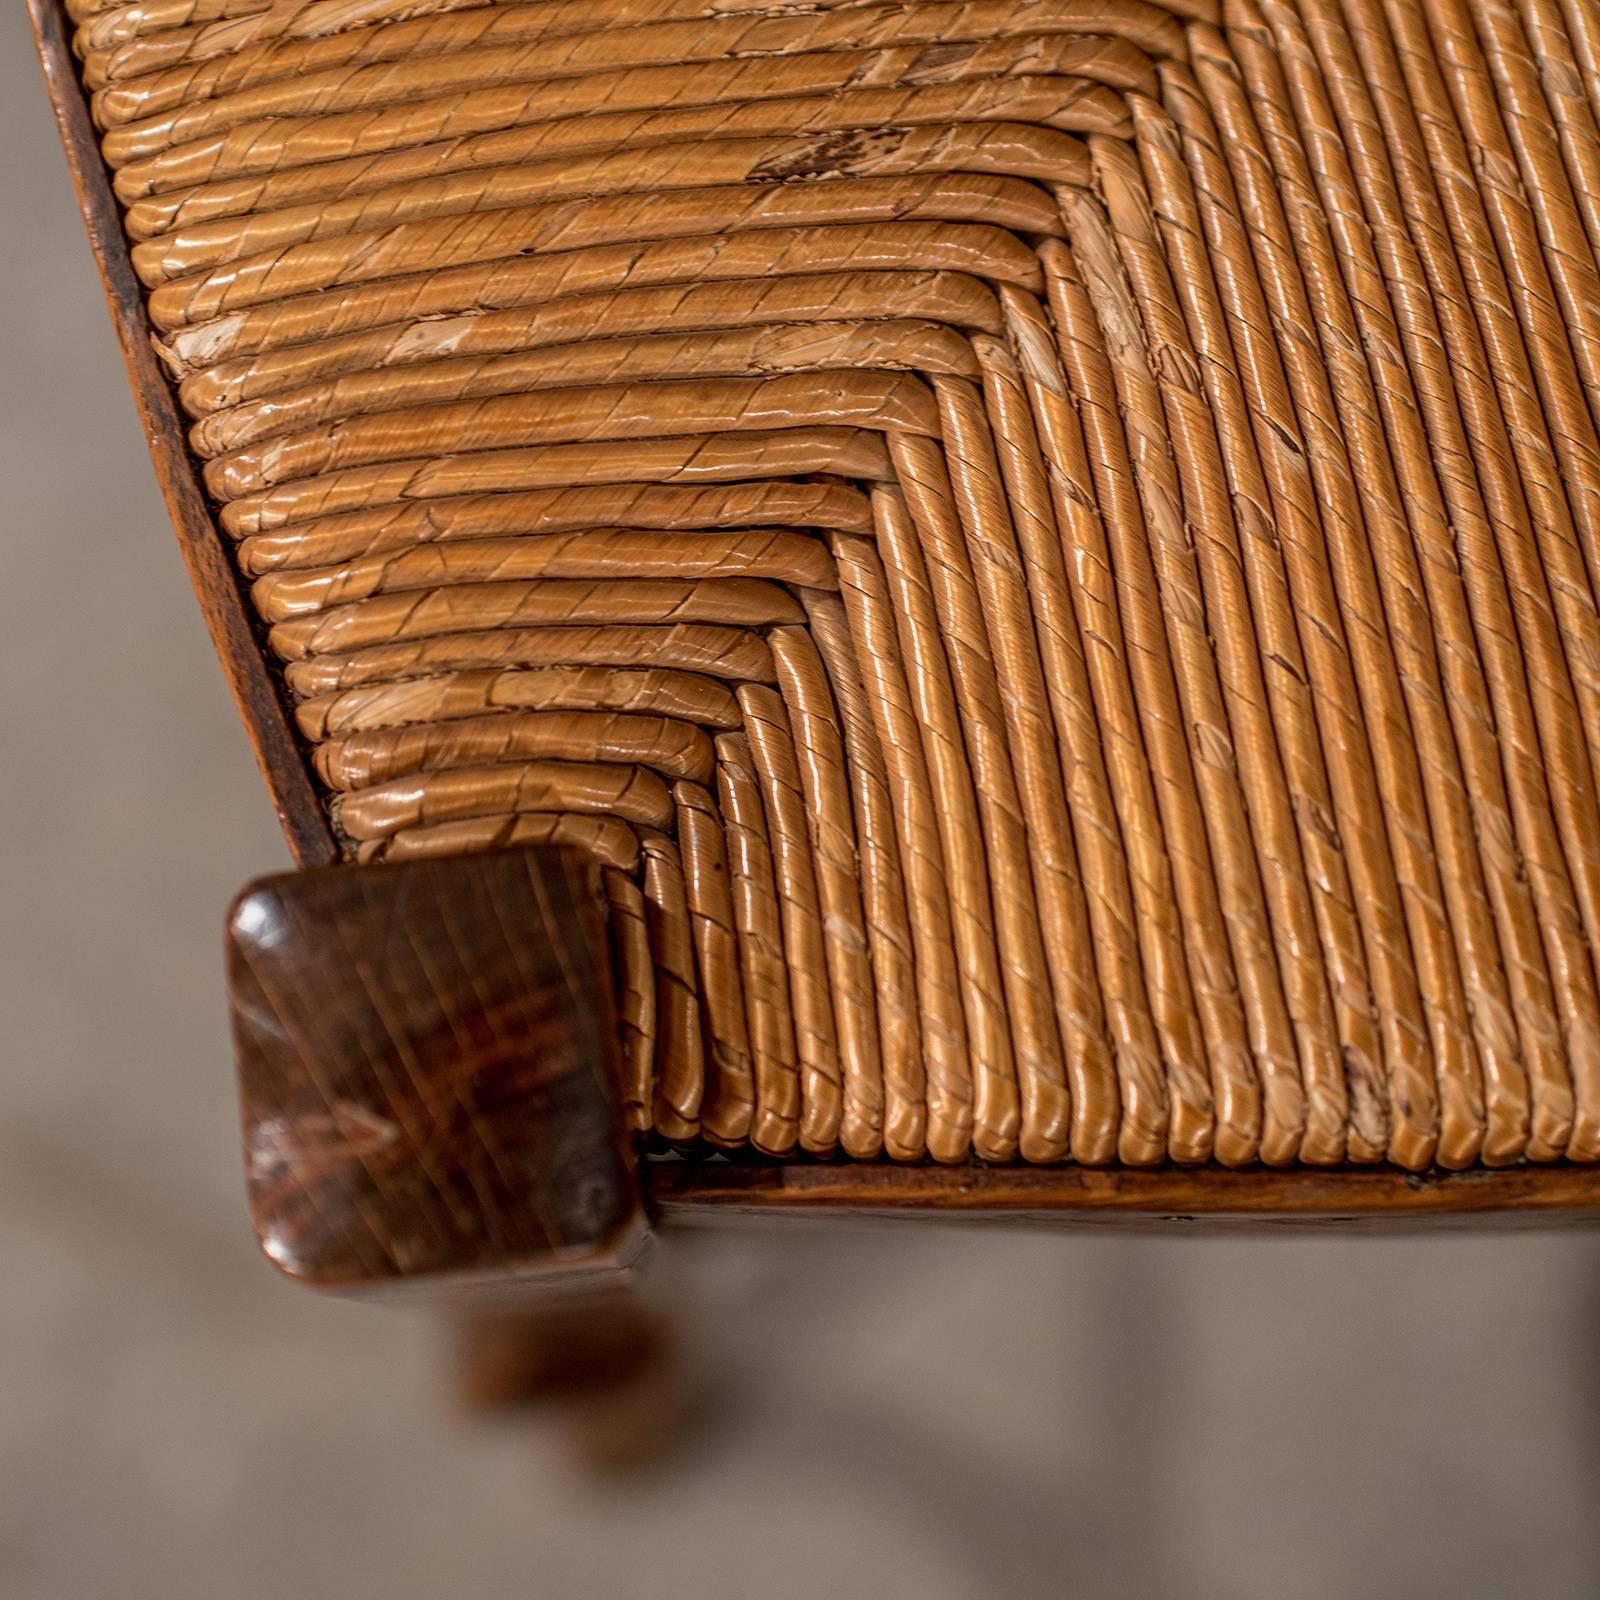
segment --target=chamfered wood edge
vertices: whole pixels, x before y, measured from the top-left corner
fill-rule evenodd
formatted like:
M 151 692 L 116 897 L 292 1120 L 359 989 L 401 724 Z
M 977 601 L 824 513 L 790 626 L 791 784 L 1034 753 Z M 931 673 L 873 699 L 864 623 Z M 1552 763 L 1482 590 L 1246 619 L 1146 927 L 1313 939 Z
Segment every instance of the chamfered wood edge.
M 1221 1228 L 1304 1226 L 1380 1229 L 1452 1225 L 1552 1226 L 1600 1221 L 1600 1169 L 1563 1166 L 1409 1174 L 1393 1168 L 1284 1169 L 1156 1168 L 901 1167 L 858 1164 L 768 1164 L 655 1160 L 645 1165 L 646 1190 L 652 1209 L 664 1225 L 732 1214 L 813 1217 L 843 1214 L 889 1217 L 978 1218 L 1043 1221 L 1061 1227 L 1133 1226 L 1184 1223 Z
M 306 867 L 331 863 L 340 855 L 277 683 L 273 677 L 230 555 L 200 493 L 173 393 L 155 357 L 141 290 L 130 264 L 119 213 L 101 157 L 71 49 L 68 22 L 59 0 L 26 0 L 46 86 L 160 486 L 206 625 L 295 860 Z

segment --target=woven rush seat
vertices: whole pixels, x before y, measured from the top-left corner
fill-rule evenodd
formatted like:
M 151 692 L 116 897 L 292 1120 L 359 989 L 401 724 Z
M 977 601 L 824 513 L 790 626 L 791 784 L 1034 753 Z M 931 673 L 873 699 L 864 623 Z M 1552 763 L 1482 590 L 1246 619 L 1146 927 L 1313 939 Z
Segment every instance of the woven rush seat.
M 260 624 L 341 850 L 364 863 L 554 842 L 601 864 L 631 1129 L 657 1146 L 937 1162 L 1468 1167 L 1600 1158 L 1600 11 L 1580 0 L 592 0 L 64 0 L 158 350 L 188 421 L 196 469 Z

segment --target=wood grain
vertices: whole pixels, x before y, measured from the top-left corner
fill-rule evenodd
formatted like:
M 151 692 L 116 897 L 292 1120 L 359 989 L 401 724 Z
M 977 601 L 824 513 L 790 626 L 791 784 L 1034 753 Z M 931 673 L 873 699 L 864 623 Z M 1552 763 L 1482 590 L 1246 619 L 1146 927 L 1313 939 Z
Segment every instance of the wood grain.
M 646 1236 L 617 1102 L 617 1041 L 597 863 L 577 851 L 538 849 L 403 864 L 323 869 L 263 879 L 240 895 L 228 922 L 229 990 L 238 1061 L 247 1183 L 255 1228 L 265 1255 L 287 1275 L 321 1288 L 359 1289 L 486 1277 L 579 1280 L 616 1275 L 630 1267 Z

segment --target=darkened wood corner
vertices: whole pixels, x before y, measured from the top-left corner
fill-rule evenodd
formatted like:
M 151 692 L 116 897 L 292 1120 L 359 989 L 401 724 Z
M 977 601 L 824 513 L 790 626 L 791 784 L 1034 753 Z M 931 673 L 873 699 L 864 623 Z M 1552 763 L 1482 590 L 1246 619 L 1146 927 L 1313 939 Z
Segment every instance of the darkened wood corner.
M 316 1287 L 351 1291 L 426 1286 L 459 1289 L 489 1280 L 594 1289 L 628 1277 L 648 1235 L 615 1092 L 617 1040 L 598 867 L 577 852 L 537 849 L 402 864 L 322 869 L 262 879 L 236 900 L 227 928 L 229 992 L 238 1063 L 247 1183 L 254 1224 L 264 1252 L 286 1274 Z

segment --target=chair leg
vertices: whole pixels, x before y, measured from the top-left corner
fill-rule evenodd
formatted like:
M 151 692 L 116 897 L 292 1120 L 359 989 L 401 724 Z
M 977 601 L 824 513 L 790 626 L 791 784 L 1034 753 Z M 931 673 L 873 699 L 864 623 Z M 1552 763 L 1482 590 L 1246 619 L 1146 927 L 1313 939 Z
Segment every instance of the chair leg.
M 261 880 L 241 894 L 228 921 L 228 966 L 251 1211 L 262 1249 L 282 1272 L 315 1288 L 351 1293 L 420 1291 L 455 1298 L 595 1294 L 625 1287 L 648 1241 L 639 1179 L 618 1106 L 618 1040 L 599 870 L 586 855 L 538 848 L 404 863 L 318 869 Z
M 565 1433 L 570 1447 L 584 1469 L 601 1474 L 621 1473 L 652 1464 L 675 1442 L 685 1417 L 687 1397 L 683 1366 L 669 1319 L 634 1290 L 511 1309 L 481 1307 L 462 1312 L 455 1323 L 457 1396 L 465 1411 L 476 1414 L 532 1409 L 550 1414 Z

